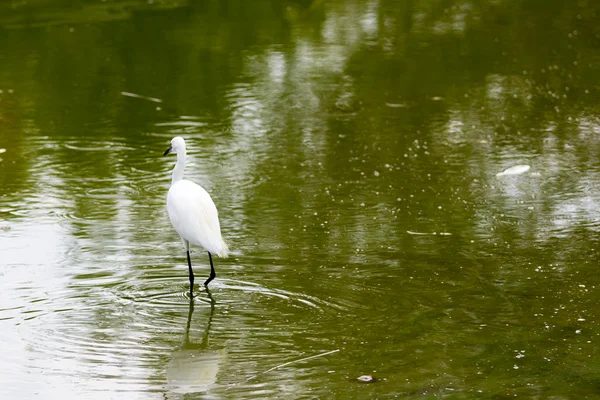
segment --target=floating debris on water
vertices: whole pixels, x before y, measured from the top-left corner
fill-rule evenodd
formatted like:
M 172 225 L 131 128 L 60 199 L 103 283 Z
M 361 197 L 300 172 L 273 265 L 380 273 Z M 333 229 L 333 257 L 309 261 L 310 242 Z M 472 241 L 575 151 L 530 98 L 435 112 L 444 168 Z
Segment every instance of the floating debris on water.
M 501 172 L 496 174 L 497 177 L 508 175 L 517 175 L 522 174 L 526 172 L 531 168 L 530 165 L 519 165 L 508 168 Z
M 2 148 L 0 148 L 0 154 L 7 152 L 6 151 L 6 149 Z
M 198 116 L 191 116 L 183 115 L 179 117 L 181 118 L 179 119 L 188 120 L 199 120 L 202 118 Z
M 147 96 L 139 95 L 134 93 L 126 92 L 122 92 L 120 93 L 124 96 L 136 98 L 140 99 L 147 100 L 158 103 L 162 103 L 162 100 L 160 99 Z
M 359 377 L 358 376 L 357 380 L 364 383 L 373 383 L 377 381 L 377 379 L 370 375 L 363 375 Z
M 159 123 L 155 123 L 155 126 L 164 127 L 172 126 L 177 127 L 175 126 L 192 127 L 199 127 L 207 125 L 206 123 L 188 120 L 183 120 L 179 121 L 165 122 Z
M 406 107 L 406 104 L 400 103 L 386 103 L 386 106 L 392 108 L 402 108 Z
M 432 235 L 447 236 L 451 236 L 452 234 L 448 232 L 433 232 L 431 233 L 421 232 L 407 231 L 408 234 L 413 235 L 420 235 L 425 236 Z

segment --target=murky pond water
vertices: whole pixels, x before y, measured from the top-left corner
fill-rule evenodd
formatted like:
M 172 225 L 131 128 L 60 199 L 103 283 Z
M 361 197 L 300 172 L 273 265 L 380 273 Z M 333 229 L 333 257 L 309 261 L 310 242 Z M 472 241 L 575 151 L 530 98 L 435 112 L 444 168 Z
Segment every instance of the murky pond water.
M 0 353 L 0 398 L 98 399 L 269 398 L 596 398 L 600 389 L 600 330 L 598 252 L 600 241 L 600 67 L 600 26 L 594 2 L 527 2 L 273 1 L 192 3 L 167 0 L 150 2 L 70 3 L 70 8 L 51 1 L 0 7 Z M 185 176 L 207 188 L 219 209 L 222 231 L 233 253 L 227 260 L 215 259 L 217 279 L 189 296 L 185 251 L 167 216 L 165 204 L 174 158 L 161 156 L 173 136 L 186 137 L 190 162 Z M 205 251 L 193 248 L 192 259 L 199 283 L 209 274 Z

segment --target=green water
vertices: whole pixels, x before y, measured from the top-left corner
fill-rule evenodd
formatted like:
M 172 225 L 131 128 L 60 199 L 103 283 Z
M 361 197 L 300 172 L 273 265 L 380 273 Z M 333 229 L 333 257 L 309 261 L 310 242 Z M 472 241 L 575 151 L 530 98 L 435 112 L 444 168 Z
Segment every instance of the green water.
M 40 0 L 0 4 L 0 395 L 7 399 L 163 399 L 314 398 L 579 399 L 600 397 L 600 276 L 598 269 L 600 234 L 600 25 L 595 2 L 473 1 L 211 1 L 190 3 L 185 0 L 96 2 Z M 214 259 L 217 276 L 208 293 L 199 285 L 190 303 L 185 252 L 167 217 L 165 203 L 175 158 L 161 156 L 174 135 L 187 139 L 189 161 L 185 176 L 207 188 L 219 209 L 222 231 L 233 253 L 228 259 Z M 196 247 L 191 255 L 198 283 L 209 275 L 208 256 Z M 519 164 L 531 169 L 515 175 L 496 175 Z M 356 380 L 361 375 L 373 375 L 372 384 Z

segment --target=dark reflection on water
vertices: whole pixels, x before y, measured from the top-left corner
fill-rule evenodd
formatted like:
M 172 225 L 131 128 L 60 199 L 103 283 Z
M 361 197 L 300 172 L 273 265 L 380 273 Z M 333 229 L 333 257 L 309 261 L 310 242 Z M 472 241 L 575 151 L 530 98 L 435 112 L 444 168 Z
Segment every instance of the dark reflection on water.
M 169 1 L 59 4 L 53 1 L 0 5 L 0 238 L 0 397 L 155 398 L 211 398 L 268 397 L 367 398 L 593 397 L 598 388 L 597 309 L 600 179 L 597 64 L 600 34 L 593 2 L 566 3 L 397 1 L 189 2 Z M 208 293 L 199 287 L 191 303 L 187 289 L 187 269 L 181 245 L 166 216 L 165 201 L 173 160 L 160 157 L 166 144 L 176 134 L 187 138 L 191 161 L 186 176 L 207 188 L 219 208 L 222 228 L 234 255 L 215 264 L 218 276 Z M 197 274 L 208 272 L 195 248 Z M 355 378 L 373 374 L 377 382 L 365 385 Z M 500 173 L 514 166 L 530 166 L 513 175 Z

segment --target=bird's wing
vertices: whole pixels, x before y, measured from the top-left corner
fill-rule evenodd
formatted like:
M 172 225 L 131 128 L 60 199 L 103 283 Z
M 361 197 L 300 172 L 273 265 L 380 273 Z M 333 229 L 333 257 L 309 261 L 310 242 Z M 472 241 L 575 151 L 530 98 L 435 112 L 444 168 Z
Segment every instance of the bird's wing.
M 222 253 L 224 244 L 221 235 L 217 209 L 209 194 L 200 186 L 190 181 L 182 180 L 173 185 L 169 191 L 167 199 L 167 206 L 170 219 L 176 231 L 186 240 L 196 245 L 200 245 L 212 253 L 218 254 Z

